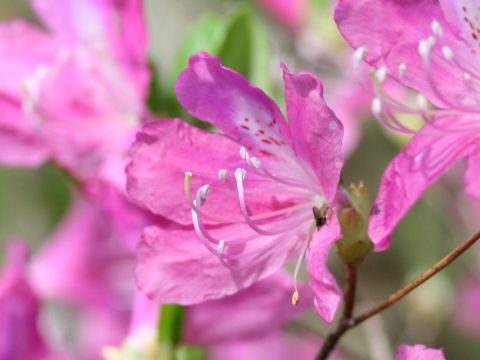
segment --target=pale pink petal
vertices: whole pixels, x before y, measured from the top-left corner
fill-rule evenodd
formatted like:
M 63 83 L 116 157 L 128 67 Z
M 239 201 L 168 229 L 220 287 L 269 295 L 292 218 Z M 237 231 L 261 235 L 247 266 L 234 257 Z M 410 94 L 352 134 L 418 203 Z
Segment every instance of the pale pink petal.
M 384 1 L 380 2 L 373 0 L 340 0 L 335 11 L 335 19 L 340 30 L 349 43 L 355 48 L 363 46 L 368 47 L 367 62 L 376 67 L 387 66 L 389 75 L 399 78 L 399 65 L 404 64 L 408 67 L 405 75 L 401 78 L 401 82 L 427 96 L 429 100 L 437 104 L 442 104 L 428 82 L 422 58 L 418 51 L 419 41 L 433 35 L 431 24 L 435 19 L 445 30 L 450 27 L 437 1 Z M 464 74 L 455 66 L 454 62 L 446 60 L 442 53 L 442 45 L 434 47 L 431 61 L 432 71 L 436 84 L 446 98 L 455 99 L 472 92 L 463 78 Z M 471 50 L 469 46 L 457 38 L 450 31 L 444 30 L 445 41 L 451 48 L 455 55 L 464 58 L 470 57 L 470 61 L 475 61 L 476 57 L 471 55 Z
M 465 176 L 466 191 L 467 195 L 480 200 L 480 153 L 472 154 L 468 159 L 468 167 Z
M 326 225 L 315 231 L 307 256 L 307 268 L 310 279 L 310 285 L 314 292 L 315 296 L 315 306 L 317 314 L 328 323 L 332 322 L 339 307 L 342 299 L 342 294 L 333 276 L 327 266 L 328 256 L 330 250 L 335 241 L 341 238 L 341 231 L 339 222 L 335 215 L 331 215 Z
M 314 170 L 322 189 L 323 194 L 329 203 L 335 195 L 343 163 L 342 144 L 343 126 L 334 113 L 326 104 L 323 98 L 323 85 L 315 75 L 308 73 L 291 74 L 287 67 L 283 65 L 286 96 L 287 111 L 291 133 L 295 135 L 293 139 L 295 151 L 299 159 L 307 162 Z
M 60 48 L 60 43 L 46 32 L 22 20 L 15 20 L 15 21 L 0 24 L 0 77 L 2 80 L 0 84 L 0 90 L 3 94 L 7 94 L 18 101 L 22 94 L 22 86 L 28 75 L 31 75 L 42 64 L 46 64 L 55 60 L 57 53 Z
M 308 233 L 309 223 L 303 227 L 296 228 L 276 236 L 258 236 L 246 244 L 238 245 L 229 244 L 229 240 L 251 236 L 251 229 L 243 224 L 238 224 L 222 226 L 213 226 L 209 229 L 212 236 L 221 239 L 227 239 L 225 248 L 224 257 L 237 255 L 229 268 L 224 265 L 216 254 L 212 254 L 199 239 L 192 228 L 171 223 L 170 227 L 159 228 L 155 226 L 147 227 L 144 231 L 142 239 L 137 249 L 137 263 L 136 270 L 137 286 L 151 299 L 160 303 L 175 303 L 186 305 L 202 302 L 206 300 L 217 299 L 234 293 L 264 278 L 278 270 L 299 253 Z
M 400 345 L 398 352 L 394 360 L 446 360 L 442 349 L 432 349 L 425 346 L 425 345 L 418 344 L 413 346 L 405 345 Z
M 83 43 L 92 48 L 96 47 L 114 55 L 115 59 L 119 62 L 130 75 L 142 97 L 146 96 L 149 78 L 149 72 L 147 66 L 147 43 L 146 26 L 143 14 L 143 0 L 128 0 L 124 1 L 110 0 L 68 0 L 60 2 L 52 0 L 34 0 L 33 4 L 39 16 L 55 35 L 59 39 L 68 43 Z
M 137 135 L 137 140 L 131 151 L 132 160 L 127 169 L 127 188 L 129 193 L 133 198 L 146 206 L 154 213 L 183 224 L 192 224 L 191 210 L 184 191 L 184 178 L 187 171 L 193 173 L 191 186 L 193 199 L 198 188 L 207 184 L 212 186 L 212 191 L 202 210 L 211 215 L 222 218 L 242 218 L 238 204 L 237 193 L 229 189 L 218 177 L 219 170 L 224 169 L 229 171 L 232 178 L 236 169 L 248 167 L 245 161 L 241 159 L 239 152 L 241 146 L 221 134 L 204 131 L 191 126 L 179 119 L 170 119 L 154 122 L 146 125 Z M 287 196 L 257 193 L 249 199 L 250 206 L 258 212 L 273 210 L 287 204 L 291 197 Z M 247 185 L 253 187 L 272 186 L 256 180 L 255 173 L 248 175 Z
M 191 306 L 186 309 L 185 319 L 184 342 L 198 344 L 212 344 L 256 337 L 260 337 L 267 333 L 288 323 L 305 310 L 313 305 L 313 294 L 306 284 L 301 284 L 299 291 L 303 296 L 298 306 L 292 306 L 291 299 L 293 291 L 293 284 L 292 275 L 282 271 L 266 278 L 235 294 L 218 300 L 214 300 Z
M 375 251 L 382 251 L 389 247 L 391 234 L 398 223 L 423 193 L 431 185 L 453 165 L 477 149 L 478 137 L 473 133 L 454 133 L 438 132 L 434 126 L 425 126 L 410 142 L 402 152 L 390 163 L 383 176 L 377 198 L 371 214 L 369 229 L 369 235 L 375 246 Z M 456 119 L 449 119 L 453 125 Z

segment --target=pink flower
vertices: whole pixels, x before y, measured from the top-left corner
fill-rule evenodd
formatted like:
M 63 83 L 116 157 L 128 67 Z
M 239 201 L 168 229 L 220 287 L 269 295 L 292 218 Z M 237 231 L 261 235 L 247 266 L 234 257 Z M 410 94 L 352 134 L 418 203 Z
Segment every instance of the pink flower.
M 59 3 L 51 0 L 31 0 L 38 17 L 44 22 L 45 29 L 19 20 L 0 24 L 0 75 L 2 79 L 0 86 L 0 137 L 1 141 L 0 162 L 6 164 L 36 166 L 50 157 L 81 179 L 90 178 L 96 174 L 105 160 L 120 153 L 128 148 L 143 111 L 149 76 L 146 57 L 146 39 L 141 0 L 129 0 L 120 2 L 111 0 L 72 0 Z
M 369 233 L 377 251 L 389 247 L 391 233 L 400 220 L 426 189 L 454 164 L 466 157 L 469 165 L 466 175 L 467 193 L 480 199 L 478 140 L 480 136 L 478 129 L 478 115 L 480 111 L 478 86 L 480 80 L 478 62 L 479 55 L 478 10 L 471 2 L 454 0 L 440 1 L 381 1 L 363 0 L 359 1 L 341 0 L 337 7 L 335 17 L 340 30 L 357 52 L 355 62 L 357 71 L 361 72 L 361 60 L 365 60 L 378 69 L 371 85 L 360 75 L 366 87 L 375 98 L 372 104 L 372 110 L 382 123 L 396 131 L 416 134 L 407 146 L 391 163 L 384 174 L 370 223 Z M 387 75 L 422 94 L 417 97 L 417 106 L 411 106 L 393 99 L 381 89 Z M 426 125 L 418 132 L 410 129 L 395 116 L 396 112 L 416 114 L 424 118 Z M 431 109 L 426 98 L 434 105 L 436 109 Z
M 40 302 L 31 287 L 27 279 L 25 266 L 27 262 L 27 251 L 26 246 L 19 240 L 10 242 L 7 251 L 6 262 L 3 267 L 0 279 L 0 359 L 5 360 L 21 360 L 25 359 L 40 360 L 67 360 L 66 356 L 57 355 L 50 351 L 40 333 L 37 324 L 39 314 Z
M 458 329 L 465 333 L 476 337 L 480 332 L 480 280 L 477 275 L 476 277 L 472 277 L 465 280 L 463 282 L 456 293 L 455 302 L 453 308 L 452 320 Z
M 290 30 L 295 33 L 299 31 L 305 23 L 308 15 L 309 0 L 256 0 L 256 2 Z
M 423 345 L 418 344 L 413 346 L 405 345 L 401 345 L 395 358 L 395 360 L 446 360 L 442 349 L 431 349 Z
M 127 169 L 129 194 L 155 213 L 174 221 L 169 229 L 152 226 L 145 229 L 138 251 L 136 272 L 138 285 L 153 300 L 164 303 L 192 304 L 229 295 L 273 273 L 295 257 L 299 257 L 296 274 L 305 253 L 312 287 L 316 294 L 316 310 L 328 322 L 332 321 L 341 297 L 340 291 L 326 264 L 329 248 L 340 236 L 340 228 L 333 211 L 329 211 L 327 223 L 316 232 L 312 207 L 333 206 L 340 172 L 343 163 L 341 149 L 343 127 L 323 100 L 321 82 L 311 73 L 292 74 L 284 67 L 288 124 L 274 102 L 259 89 L 249 84 L 244 77 L 223 66 L 220 60 L 205 53 L 200 53 L 190 58 L 188 68 L 180 75 L 175 89 L 180 103 L 195 117 L 209 122 L 225 134 L 211 133 L 192 127 L 177 119 L 156 122 L 146 125 L 139 134 L 131 152 L 132 160 Z M 193 199 L 190 193 L 192 187 L 197 191 Z

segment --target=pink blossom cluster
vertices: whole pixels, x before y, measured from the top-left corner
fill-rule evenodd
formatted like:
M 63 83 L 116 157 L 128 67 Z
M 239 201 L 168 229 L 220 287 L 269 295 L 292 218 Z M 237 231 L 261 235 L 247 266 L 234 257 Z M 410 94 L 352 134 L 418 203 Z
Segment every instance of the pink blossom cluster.
M 131 351 L 145 351 L 144 357 L 161 358 L 156 342 L 161 304 L 185 305 L 181 343 L 206 347 L 210 359 L 312 359 L 324 341 L 307 329 L 293 334 L 283 327 L 311 307 L 326 324 L 334 321 L 341 304 L 343 295 L 328 264 L 330 249 L 347 234 L 339 215 L 355 201 L 341 181 L 350 121 L 341 119 L 346 109 L 331 108 L 324 99 L 324 83 L 312 72 L 293 72 L 282 63 L 286 112 L 274 100 L 239 73 L 225 66 L 220 58 L 202 51 L 192 55 L 173 89 L 181 106 L 193 117 L 211 125 L 207 131 L 178 118 L 159 118 L 146 107 L 151 75 L 147 54 L 148 38 L 142 0 L 30 0 L 42 27 L 18 19 L 0 24 L 0 163 L 11 166 L 37 167 L 50 160 L 71 177 L 76 187 L 70 209 L 49 239 L 33 255 L 21 239 L 10 239 L 0 279 L 0 359 L 127 359 Z M 479 199 L 478 180 L 478 65 L 480 10 L 474 1 L 340 0 L 334 16 L 341 32 L 356 51 L 354 67 L 372 99 L 372 112 L 387 127 L 415 136 L 386 169 L 369 221 L 369 235 L 377 252 L 389 248 L 391 232 L 423 192 L 455 163 L 466 157 L 468 164 L 465 180 L 468 194 Z M 298 31 L 306 14 L 307 1 L 258 1 L 294 31 Z M 401 345 L 395 360 L 444 359 L 443 350 Z M 386 77 L 418 92 L 417 107 L 399 102 L 389 92 Z M 400 113 L 419 114 L 426 123 L 420 131 L 411 130 L 396 116 Z M 365 72 L 365 62 L 374 69 L 371 78 Z M 308 284 L 301 281 L 303 269 L 308 273 Z M 339 352 L 335 358 L 348 358 Z

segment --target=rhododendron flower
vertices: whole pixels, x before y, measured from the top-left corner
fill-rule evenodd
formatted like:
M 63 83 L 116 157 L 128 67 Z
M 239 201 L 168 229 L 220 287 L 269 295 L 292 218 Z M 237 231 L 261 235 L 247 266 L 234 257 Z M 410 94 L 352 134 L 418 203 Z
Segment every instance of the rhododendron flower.
M 395 360 L 446 360 L 442 349 L 432 349 L 425 346 L 425 345 L 418 344 L 413 346 L 405 345 L 401 345 L 395 358 Z
M 341 298 L 340 291 L 326 264 L 329 248 L 340 236 L 340 228 L 333 209 L 343 159 L 341 151 L 343 127 L 333 112 L 324 102 L 322 85 L 314 75 L 309 73 L 292 74 L 284 67 L 288 123 L 275 103 L 259 89 L 249 84 L 243 76 L 223 66 L 220 60 L 203 52 L 190 58 L 188 67 L 179 77 L 175 89 L 180 103 L 195 117 L 209 122 L 225 134 L 211 133 L 192 127 L 176 118 L 146 125 L 139 134 L 131 152 L 132 160 L 127 169 L 129 194 L 154 212 L 173 221 L 169 230 L 154 226 L 146 228 L 138 249 L 136 274 L 138 285 L 153 300 L 164 303 L 192 304 L 229 295 L 273 273 L 294 258 L 298 257 L 295 278 L 305 253 L 312 287 L 316 295 L 316 310 L 328 323 L 332 320 Z M 315 219 L 311 211 L 314 207 L 318 210 L 323 209 L 324 219 Z
M 125 152 L 134 136 L 135 127 L 139 125 L 148 88 L 149 73 L 146 56 L 146 39 L 141 0 L 116 1 L 108 0 L 74 0 L 59 2 L 48 0 L 32 0 L 31 3 L 39 18 L 43 21 L 44 29 L 19 20 L 0 24 L 0 75 L 2 79 L 0 86 L 0 162 L 11 165 L 38 165 L 50 157 L 81 179 L 94 177 L 105 160 Z
M 0 359 L 17 360 L 29 359 L 36 360 L 66 360 L 70 357 L 52 353 L 40 333 L 37 324 L 39 314 L 40 302 L 28 282 L 26 268 L 27 260 L 27 248 L 20 240 L 12 240 L 8 245 L 5 264 L 0 275 Z
M 353 47 L 357 48 L 356 65 L 358 70 L 362 58 L 378 69 L 371 84 L 364 80 L 364 84 L 375 97 L 372 106 L 373 113 L 392 130 L 416 134 L 406 147 L 391 163 L 384 174 L 376 203 L 373 210 L 369 233 L 378 250 L 382 250 L 389 246 L 389 236 L 402 217 L 428 187 L 455 163 L 464 158 L 468 158 L 468 168 L 465 179 L 468 194 L 480 199 L 480 187 L 478 142 L 480 135 L 478 129 L 480 69 L 478 65 L 479 55 L 479 12 L 477 4 L 473 1 L 457 0 L 433 1 L 405 1 L 341 0 L 337 7 L 335 17 L 340 30 Z M 420 93 L 415 107 L 405 104 L 392 97 L 381 88 L 387 75 Z M 426 122 L 425 126 L 417 132 L 409 128 L 395 116 L 396 112 L 420 115 Z M 435 106 L 432 110 L 426 99 Z

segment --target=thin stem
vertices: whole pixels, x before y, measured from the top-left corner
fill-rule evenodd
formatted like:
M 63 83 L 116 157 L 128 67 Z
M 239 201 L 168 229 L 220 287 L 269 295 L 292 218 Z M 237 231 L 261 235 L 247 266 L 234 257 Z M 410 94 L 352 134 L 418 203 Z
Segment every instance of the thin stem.
M 315 360 L 325 360 L 333 349 L 341 336 L 348 330 L 384 310 L 402 298 L 450 264 L 473 245 L 476 241 L 480 239 L 480 230 L 477 233 L 456 248 L 432 267 L 416 278 L 404 287 L 390 296 L 383 302 L 373 308 L 358 316 L 353 318 L 345 315 L 353 312 L 353 304 L 354 300 L 355 286 L 351 287 L 349 279 L 347 283 L 345 295 L 345 308 L 341 320 L 333 331 L 329 334 Z M 350 269 L 347 269 L 347 279 L 351 278 Z M 356 271 L 355 276 L 356 279 Z
M 357 269 L 355 265 L 347 264 L 347 279 L 344 298 L 344 307 L 342 317 L 332 333 L 331 332 L 325 340 L 319 353 L 316 358 L 316 360 L 322 360 L 327 359 L 328 356 L 334 348 L 339 339 L 348 328 L 352 318 L 355 299 L 356 284 L 357 276 Z
M 480 239 L 480 231 L 479 231 L 464 243 L 460 245 L 438 262 L 431 268 L 413 280 L 403 288 L 391 295 L 383 302 L 372 309 L 354 318 L 351 326 L 357 325 L 387 308 L 402 298 L 450 264 L 473 245 L 476 241 Z

